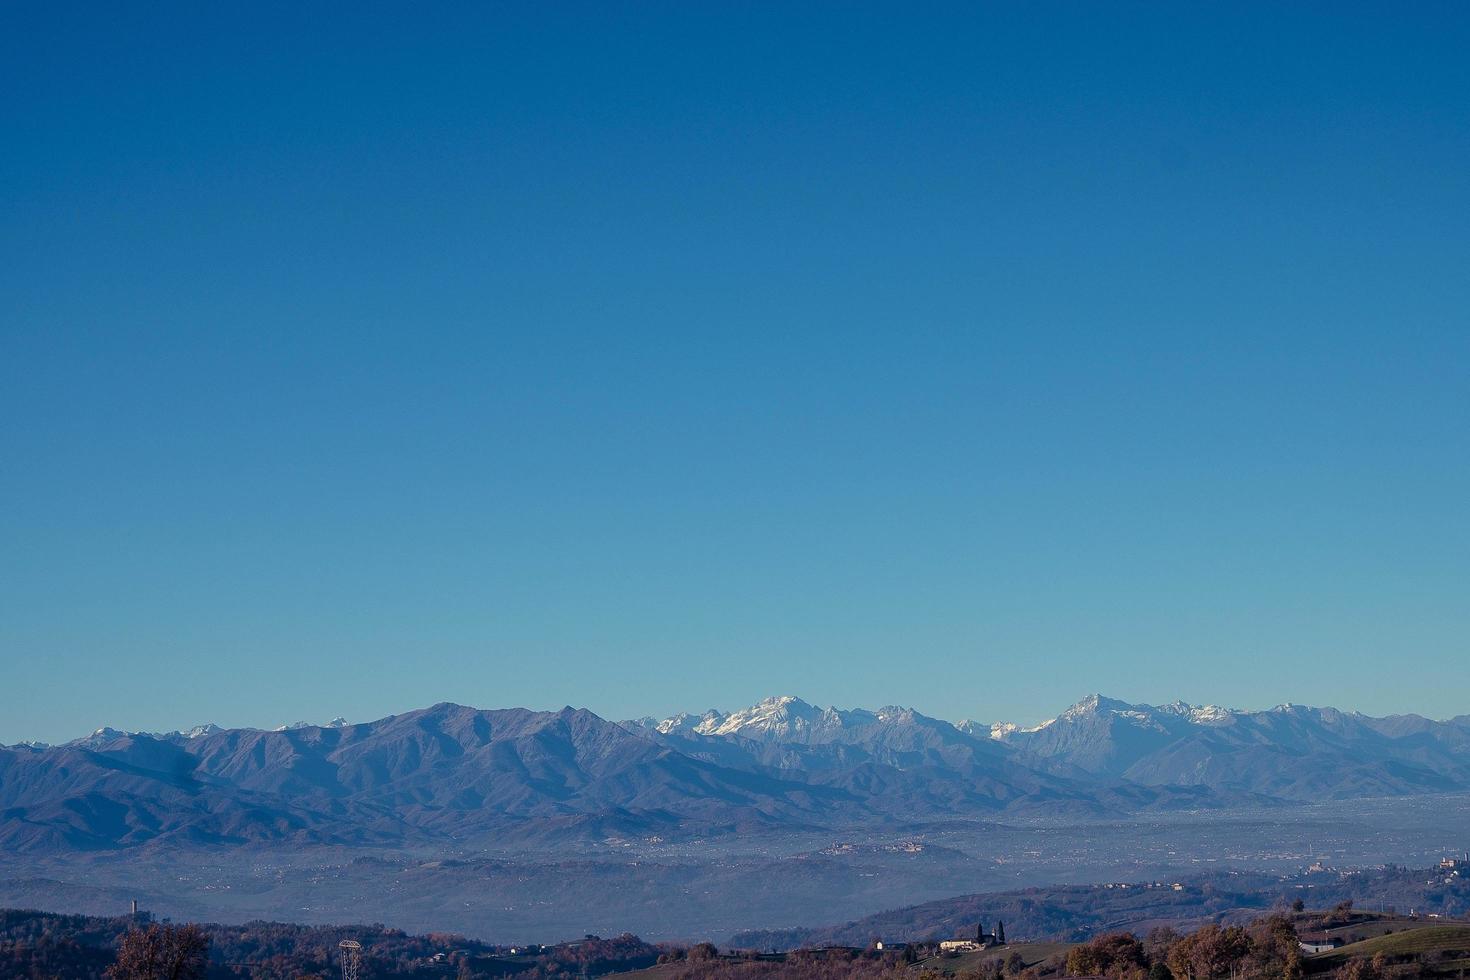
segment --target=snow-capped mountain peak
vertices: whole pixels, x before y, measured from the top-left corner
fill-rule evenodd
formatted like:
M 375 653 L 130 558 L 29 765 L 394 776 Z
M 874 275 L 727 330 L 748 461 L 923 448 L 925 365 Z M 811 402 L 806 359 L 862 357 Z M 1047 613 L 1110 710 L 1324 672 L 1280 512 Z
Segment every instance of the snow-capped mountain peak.
M 1181 700 L 1158 706 L 1143 704 L 1133 704 L 1098 694 L 1092 694 L 1083 698 L 1056 717 L 1035 726 L 1024 728 L 1013 723 L 1002 723 L 991 726 L 991 737 L 1003 740 L 1013 735 L 1037 732 L 1059 722 L 1074 723 L 1089 719 L 1115 717 L 1143 727 L 1157 727 L 1173 719 L 1179 719 L 1195 725 L 1215 726 L 1233 724 L 1244 713 L 1216 705 L 1193 705 Z
M 348 723 L 341 717 L 336 717 L 324 725 L 320 725 L 306 721 L 300 721 L 287 725 L 282 725 L 272 730 L 275 732 L 295 731 L 312 728 L 321 728 L 332 729 L 346 727 Z
M 1235 721 L 1238 712 L 1212 704 L 1199 706 L 1181 701 L 1162 706 L 1159 710 L 1174 714 L 1195 724 L 1212 725 L 1229 724 Z
M 1144 717 L 1134 705 L 1095 693 L 1086 696 L 1055 717 L 1031 726 L 1024 726 L 1010 722 L 996 723 L 989 727 L 988 736 L 995 740 L 1004 741 L 1015 736 L 1034 734 L 1059 723 L 1077 722 L 1087 719 L 1116 714 L 1137 718 Z
M 848 739 L 874 727 L 897 726 L 901 728 L 925 724 L 928 720 L 910 708 L 897 705 L 887 705 L 875 710 L 822 708 L 790 694 L 765 699 L 752 706 L 727 713 L 712 709 L 700 715 L 681 713 L 649 726 L 662 735 L 694 735 L 712 738 L 733 737 L 766 741 L 827 741 L 834 738 Z
M 714 709 L 710 709 L 699 715 L 684 712 L 656 723 L 650 727 L 661 734 L 700 733 L 702 728 L 715 727 L 727 716 Z
M 694 728 L 698 734 L 723 736 L 736 734 L 753 735 L 787 734 L 809 728 L 822 717 L 823 712 L 799 698 L 790 695 L 767 698 L 755 705 L 723 716 L 710 717 Z
M 1139 712 L 1139 706 L 1094 693 L 1085 697 L 1064 711 L 1056 720 L 1069 720 L 1086 716 L 1116 713 Z
M 1058 719 L 1048 719 L 1033 726 L 1024 726 L 1014 723 L 994 723 L 984 730 L 983 734 L 994 740 L 1003 741 L 1013 735 L 1024 735 L 1038 732 L 1054 724 Z M 979 734 L 981 730 L 977 725 L 963 730 Z
M 129 733 L 112 728 L 108 726 L 104 726 L 85 736 L 73 740 L 67 744 L 71 746 L 90 747 L 99 746 L 115 740 L 128 737 Z

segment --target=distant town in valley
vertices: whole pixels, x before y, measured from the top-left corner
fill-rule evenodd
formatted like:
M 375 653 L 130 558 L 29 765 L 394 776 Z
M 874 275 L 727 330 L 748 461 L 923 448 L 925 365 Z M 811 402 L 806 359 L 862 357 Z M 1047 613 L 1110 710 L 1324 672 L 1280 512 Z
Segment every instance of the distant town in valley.
M 496 943 L 444 932 L 416 935 L 378 925 L 307 926 L 261 921 L 232 925 L 169 922 L 133 905 L 125 915 L 107 917 L 0 908 L 0 976 L 127 980 L 247 977 L 278 978 L 520 978 L 536 980 L 570 976 L 615 976 L 629 980 L 697 980 L 704 977 L 781 978 L 841 977 L 905 980 L 1102 977 L 1190 980 L 1202 977 L 1273 978 L 1460 977 L 1470 963 L 1470 856 L 1452 856 L 1430 868 L 1316 869 L 1285 877 L 1220 873 L 1184 882 L 1116 882 L 964 896 L 881 913 L 855 922 L 795 932 L 746 932 L 721 945 L 706 941 L 646 941 L 629 932 L 608 938 L 593 934 L 547 943 Z M 985 909 L 1014 915 L 1011 931 L 998 915 L 987 929 Z M 1402 909 L 1387 898 L 1416 903 Z

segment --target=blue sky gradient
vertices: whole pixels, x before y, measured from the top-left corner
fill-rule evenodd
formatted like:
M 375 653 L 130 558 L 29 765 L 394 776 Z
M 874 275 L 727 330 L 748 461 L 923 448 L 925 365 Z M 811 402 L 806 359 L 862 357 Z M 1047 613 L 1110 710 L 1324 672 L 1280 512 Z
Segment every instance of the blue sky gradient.
M 1285 700 L 1445 716 L 1470 712 L 1470 15 L 1464 4 L 687 5 L 7 5 L 0 19 L 0 589 L 0 741 L 69 738 L 101 725 L 145 729 L 373 717 L 447 699 L 484 706 L 581 704 L 612 718 L 741 705 L 778 692 L 843 706 L 903 703 L 942 717 L 1039 721 L 1085 693 L 1263 707 Z

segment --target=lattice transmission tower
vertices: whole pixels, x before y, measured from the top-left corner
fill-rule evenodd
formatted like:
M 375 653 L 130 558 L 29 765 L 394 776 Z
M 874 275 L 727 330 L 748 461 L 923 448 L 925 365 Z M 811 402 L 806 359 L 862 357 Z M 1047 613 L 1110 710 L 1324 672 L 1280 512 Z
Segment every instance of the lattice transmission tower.
M 360 942 L 353 940 L 344 940 L 339 943 L 343 980 L 359 980 L 362 957 L 362 948 Z

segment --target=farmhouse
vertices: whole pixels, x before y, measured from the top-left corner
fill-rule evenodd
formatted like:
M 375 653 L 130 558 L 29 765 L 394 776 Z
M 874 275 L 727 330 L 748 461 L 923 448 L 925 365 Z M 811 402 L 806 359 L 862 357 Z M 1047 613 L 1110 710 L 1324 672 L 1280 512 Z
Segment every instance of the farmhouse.
M 977 924 L 975 935 L 940 941 L 939 947 L 941 952 L 971 952 L 985 949 L 993 946 L 1004 945 L 1005 941 L 1004 926 L 1003 922 L 998 921 L 995 933 L 986 933 L 982 923 Z
M 1339 937 L 1328 936 L 1324 934 L 1316 936 L 1304 936 L 1299 939 L 1299 945 L 1302 951 L 1308 953 L 1318 953 L 1331 951 L 1343 945 L 1345 941 Z

